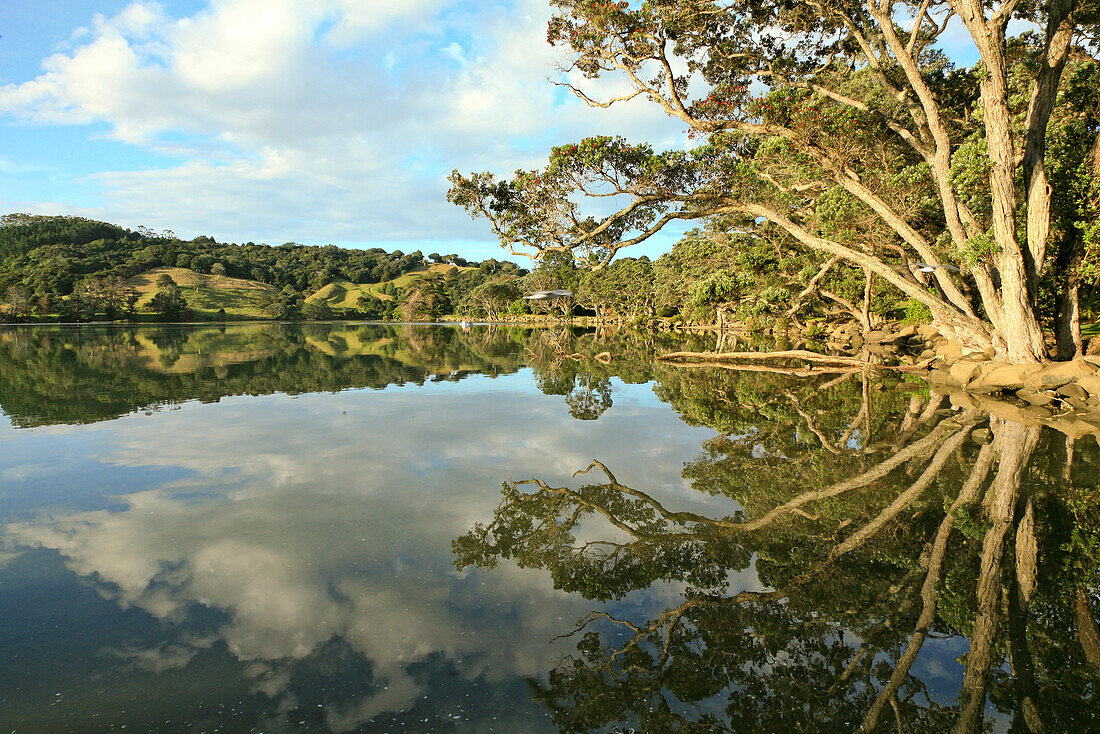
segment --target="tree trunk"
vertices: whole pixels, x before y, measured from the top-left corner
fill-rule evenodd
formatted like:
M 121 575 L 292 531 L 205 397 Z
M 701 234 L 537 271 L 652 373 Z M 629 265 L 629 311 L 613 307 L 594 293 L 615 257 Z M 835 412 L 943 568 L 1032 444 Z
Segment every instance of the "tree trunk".
M 1014 363 L 1033 363 L 1045 361 L 1045 348 L 1034 305 L 1029 295 L 1028 281 L 1022 259 L 1018 251 L 1014 257 L 1004 254 L 998 258 L 1001 277 L 1001 291 L 1004 296 L 1004 322 L 1000 335 L 1004 342 L 1004 348 L 995 348 L 998 356 Z
M 1057 361 L 1066 361 L 1074 359 L 1083 355 L 1084 351 L 1080 325 L 1080 315 L 1078 297 L 1078 287 L 1077 283 L 1070 283 L 1058 296 L 1058 310 L 1056 318 L 1056 340 L 1057 346 L 1056 357 Z
M 1075 625 L 1078 635 L 1078 639 L 1085 657 L 1095 676 L 1100 678 L 1100 630 L 1092 615 L 1088 592 L 1083 588 L 1078 588 L 1075 597 Z
M 869 269 L 865 269 L 865 280 L 863 296 L 862 313 L 862 319 L 864 326 L 865 333 L 869 332 L 871 328 L 871 318 L 870 314 L 871 308 L 872 282 L 873 274 Z

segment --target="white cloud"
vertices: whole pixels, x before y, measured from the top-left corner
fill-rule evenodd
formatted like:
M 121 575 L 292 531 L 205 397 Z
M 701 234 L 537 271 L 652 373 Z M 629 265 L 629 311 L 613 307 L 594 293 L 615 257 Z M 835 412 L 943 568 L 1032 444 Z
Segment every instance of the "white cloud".
M 453 42 L 442 49 L 442 54 L 452 59 L 461 66 L 465 66 L 469 63 L 466 57 L 465 52 L 461 45 L 456 42 Z
M 48 58 L 39 77 L 0 88 L 0 113 L 23 121 L 59 125 L 106 123 L 111 137 L 156 153 L 183 156 L 179 164 L 101 171 L 90 178 L 107 203 L 99 216 L 133 226 L 137 223 L 237 240 L 345 240 L 488 239 L 488 229 L 443 200 L 449 170 L 491 169 L 503 173 L 544 162 L 548 144 L 596 133 L 622 133 L 658 141 L 677 140 L 679 126 L 643 103 L 611 111 L 591 111 L 575 99 L 561 103 L 560 94 L 546 82 L 555 51 L 544 40 L 549 7 L 540 0 L 519 0 L 511 7 L 492 2 L 336 0 L 215 0 L 191 17 L 171 18 L 155 3 L 135 2 L 113 18 L 97 18 L 72 50 Z
M 192 18 L 185 18 L 176 23 L 169 33 L 171 48 L 171 68 L 186 87 L 198 92 L 218 93 L 266 84 L 277 77 L 293 73 L 294 67 L 303 57 L 309 41 L 308 32 L 320 19 L 315 5 L 288 0 L 224 0 Z

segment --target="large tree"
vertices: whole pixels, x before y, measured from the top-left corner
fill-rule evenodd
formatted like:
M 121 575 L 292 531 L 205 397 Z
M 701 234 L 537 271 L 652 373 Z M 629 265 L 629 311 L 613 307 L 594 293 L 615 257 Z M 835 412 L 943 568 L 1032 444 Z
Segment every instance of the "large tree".
M 561 81 L 591 105 L 605 107 L 641 97 L 682 122 L 701 145 L 689 151 L 656 152 L 649 146 L 602 135 L 553 149 L 547 168 L 501 180 L 488 173 L 452 174 L 449 200 L 488 220 L 505 247 L 536 254 L 566 251 L 597 265 L 608 262 L 620 248 L 643 241 L 674 220 L 720 217 L 727 228 L 770 229 L 827 260 L 840 257 L 928 306 L 937 326 L 971 348 L 992 347 L 1001 358 L 1027 363 L 1046 359 L 1039 291 L 1049 268 L 1069 266 L 1054 256 L 1062 222 L 1051 214 L 1059 199 L 1047 154 L 1048 129 L 1061 97 L 1066 63 L 1092 65 L 1097 12 L 1088 0 L 980 2 L 976 0 L 786 0 L 769 4 L 736 0 L 646 0 L 636 3 L 595 0 L 552 0 L 559 11 L 550 23 L 548 40 L 571 54 Z M 949 28 L 964 28 L 972 46 L 952 53 L 980 59 L 973 68 L 958 68 L 937 44 Z M 621 94 L 599 99 L 580 78 L 611 76 L 626 84 Z M 578 193 L 617 202 L 613 214 L 585 214 Z

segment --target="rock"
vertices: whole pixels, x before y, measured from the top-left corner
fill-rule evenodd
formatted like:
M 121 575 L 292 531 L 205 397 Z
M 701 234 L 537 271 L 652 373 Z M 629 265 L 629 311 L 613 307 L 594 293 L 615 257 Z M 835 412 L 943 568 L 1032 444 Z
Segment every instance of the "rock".
M 1043 365 L 1035 364 L 1024 364 L 1018 365 L 993 362 L 981 363 L 981 373 L 972 379 L 972 386 L 990 391 L 1003 390 L 1016 390 L 1024 386 L 1027 378 L 1043 369 Z
M 1090 393 L 1076 383 L 1071 382 L 1057 389 L 1056 393 L 1061 396 L 1069 398 L 1073 398 L 1087 400 Z
M 975 362 L 967 361 L 958 361 L 950 366 L 948 372 L 951 382 L 964 386 L 968 385 L 971 380 L 980 370 L 980 364 Z
M 991 360 L 991 357 L 983 351 L 979 352 L 971 352 L 963 355 L 961 359 L 971 362 L 986 362 Z
M 870 330 L 865 336 L 865 341 L 869 343 L 881 343 L 888 338 L 887 333 L 881 330 Z
M 1037 406 L 1043 406 L 1050 405 L 1055 399 L 1054 397 L 1044 392 L 1037 391 L 1026 395 L 1017 394 L 1017 396 L 1021 398 L 1030 405 Z
M 976 443 L 984 445 L 990 443 L 992 439 L 992 435 L 990 429 L 986 428 L 980 428 L 973 431 L 970 437 Z
M 919 357 L 921 361 L 922 361 L 934 358 L 936 356 L 936 352 L 931 349 L 925 349 L 920 353 Z
M 918 326 L 911 324 L 902 327 L 896 332 L 895 336 L 898 338 L 912 338 L 918 335 Z
M 940 336 L 938 330 L 930 324 L 922 324 L 917 326 L 916 333 L 923 339 L 929 340 L 936 336 Z
M 1077 397 L 1066 397 L 1063 402 L 1073 408 L 1074 410 L 1084 412 L 1090 410 L 1090 406 L 1087 401 Z
M 1037 388 L 1057 388 L 1080 378 L 1094 375 L 1099 367 L 1083 359 L 1077 359 L 1071 361 L 1056 363 L 1048 365 L 1043 365 L 1041 369 L 1028 376 L 1025 381 Z
M 978 407 L 973 397 L 969 394 L 960 390 L 954 390 L 949 393 L 951 403 L 958 408 L 963 409 L 973 409 Z
M 1100 375 L 1093 375 L 1078 378 L 1074 384 L 1086 391 L 1092 396 L 1100 396 Z

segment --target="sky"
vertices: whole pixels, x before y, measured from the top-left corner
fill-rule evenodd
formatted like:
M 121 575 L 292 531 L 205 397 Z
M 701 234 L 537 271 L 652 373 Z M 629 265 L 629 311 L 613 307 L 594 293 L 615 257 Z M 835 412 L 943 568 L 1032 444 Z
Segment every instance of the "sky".
M 619 135 L 659 147 L 683 147 L 683 127 L 643 101 L 595 111 L 548 82 L 560 53 L 544 40 L 550 8 L 545 0 L 55 0 L 3 0 L 0 19 L 0 213 L 70 214 L 193 237 L 206 234 L 222 242 L 293 242 L 459 254 L 469 259 L 507 258 L 486 224 L 445 201 L 448 173 L 490 170 L 500 175 L 544 165 L 551 146 L 596 134 Z M 675 240 L 672 233 L 625 254 L 660 254 Z

